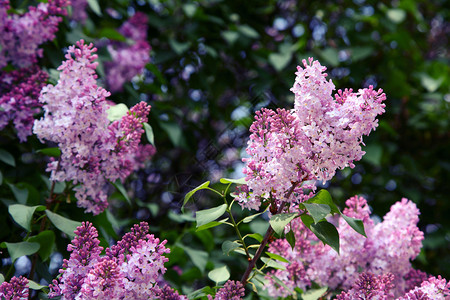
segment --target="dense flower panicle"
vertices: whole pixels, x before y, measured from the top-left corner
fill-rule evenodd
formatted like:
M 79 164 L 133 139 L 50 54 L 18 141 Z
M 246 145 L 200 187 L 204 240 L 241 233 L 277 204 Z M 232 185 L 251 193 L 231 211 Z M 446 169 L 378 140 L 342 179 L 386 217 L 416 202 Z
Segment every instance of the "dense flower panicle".
M 9 72 L 0 72 L 0 130 L 3 130 L 11 121 L 16 130 L 20 142 L 25 142 L 32 133 L 32 129 L 34 121 L 34 115 L 41 112 L 42 105 L 38 100 L 40 92 L 49 76 L 37 66 L 34 65 L 29 67 Z
M 353 162 L 361 159 L 365 152 L 361 150 L 362 136 L 367 135 L 378 126 L 376 117 L 384 112 L 384 101 L 386 97 L 382 90 L 375 91 L 372 86 L 354 93 L 351 89 L 340 91 L 333 99 L 332 92 L 335 88 L 331 80 L 327 81 L 326 68 L 310 57 L 309 64 L 303 60 L 304 68 L 298 67 L 297 76 L 292 91 L 295 96 L 295 107 L 291 111 L 280 109 L 276 111 L 264 109 L 256 113 L 255 120 L 250 129 L 251 134 L 246 151 L 250 157 L 242 159 L 246 164 L 244 170 L 249 190 L 239 194 L 238 200 L 243 207 L 257 210 L 263 200 L 270 199 L 292 203 L 302 202 L 310 196 L 302 193 L 303 189 L 315 189 L 314 184 L 303 186 L 299 184 L 309 180 L 330 180 L 337 170 L 348 166 L 354 167 Z M 289 200 L 285 198 L 290 194 Z
M 390 291 L 393 287 L 392 281 L 395 277 L 391 274 L 387 273 L 389 274 L 375 276 L 374 274 L 370 273 L 362 273 L 357 280 L 352 288 L 348 292 L 343 292 L 339 295 L 336 296 L 338 300 L 368 299 L 379 300 L 387 300 L 394 299 L 394 295 Z
M 42 56 L 42 50 L 38 47 L 45 42 L 53 40 L 58 29 L 58 25 L 62 19 L 59 15 L 66 15 L 65 7 L 69 4 L 67 0 L 49 0 L 48 3 L 39 3 L 37 7 L 29 6 L 29 11 L 21 15 L 8 15 L 9 4 L 9 0 L 3 0 L 0 6 L 0 68 L 2 68 L 10 62 L 15 66 L 21 68 L 27 67 L 36 63 L 38 58 Z
M 302 201 L 309 198 L 309 194 L 304 196 L 303 191 L 304 188 L 314 188 L 314 186 L 297 186 L 291 193 L 289 199 L 286 199 L 288 192 L 292 187 L 292 182 L 300 182 L 311 179 L 307 170 L 304 170 L 303 151 L 304 147 L 307 143 L 306 137 L 298 126 L 298 121 L 293 113 L 284 109 L 278 109 L 275 111 L 263 108 L 261 111 L 256 112 L 255 121 L 250 128 L 251 135 L 246 152 L 251 156 L 242 160 L 247 164 L 243 171 L 246 176 L 247 183 L 246 190 L 250 189 L 251 193 L 240 193 L 238 199 L 243 207 L 251 209 L 258 209 L 261 204 L 261 200 L 268 199 L 275 199 L 279 201 L 287 201 L 291 202 Z
M 61 276 L 50 285 L 49 297 L 53 298 L 61 296 L 66 299 L 155 299 L 162 293 L 170 294 L 168 289 L 162 288 L 158 285 L 160 276 L 167 270 L 163 264 L 169 260 L 163 255 L 171 251 L 165 247 L 166 241 L 161 241 L 148 233 L 148 224 L 144 222 L 134 226 L 131 232 L 126 234 L 118 245 L 107 248 L 105 256 L 99 256 L 102 249 L 99 245 L 97 230 L 88 222 L 83 222 L 81 227 L 77 227 L 76 236 L 68 247 L 68 251 L 72 252 L 69 260 L 65 260 L 60 271 Z M 170 299 L 186 299 L 173 291 L 173 295 L 177 294 L 180 298 L 166 298 Z
M 64 295 L 65 299 L 74 299 L 76 295 L 80 292 L 83 286 L 84 280 L 92 268 L 101 261 L 100 254 L 103 248 L 99 246 L 98 233 L 95 227 L 90 222 L 83 222 L 81 226 L 74 232 L 76 236 L 68 246 L 66 251 L 71 252 L 69 260 L 64 259 L 62 267 L 59 271 L 61 273 L 61 277 L 57 280 L 53 280 L 53 283 L 49 286 L 51 291 L 48 297 L 55 297 L 60 295 Z
M 156 294 L 157 295 L 157 299 L 162 300 L 185 300 L 189 299 L 187 297 L 183 295 L 179 295 L 178 291 L 176 291 L 167 285 L 164 286 L 164 287 L 159 290 Z
M 10 282 L 3 282 L 0 286 L 0 299 L 13 300 L 28 300 L 29 294 L 28 279 L 22 276 L 16 277 L 15 276 L 11 278 Z
M 415 289 L 415 288 L 420 286 L 422 282 L 426 281 L 430 277 L 427 273 L 420 270 L 415 269 L 411 269 L 404 277 L 405 281 L 405 290 L 408 291 Z
M 124 283 L 124 275 L 115 261 L 114 260 L 101 260 L 92 268 L 84 279 L 80 292 L 84 297 L 86 299 L 116 299 L 123 295 Z
M 438 278 L 432 276 L 429 279 L 422 282 L 421 286 L 403 293 L 396 299 L 391 291 L 394 286 L 393 275 L 388 273 L 386 274 L 376 276 L 370 273 L 362 273 L 351 289 L 338 295 L 336 299 L 341 300 L 366 299 L 372 299 L 376 300 L 381 299 L 391 300 L 389 299 L 406 300 L 447 300 L 450 296 L 450 284 L 444 279 L 439 276 Z
M 70 17 L 73 20 L 82 23 L 84 23 L 88 16 L 86 10 L 86 8 L 88 4 L 87 0 L 71 0 L 70 3 L 72 9 L 72 13 Z
M 125 37 L 134 43 L 131 45 L 124 42 L 113 42 L 107 47 L 113 61 L 105 64 L 105 67 L 107 71 L 107 81 L 109 89 L 113 92 L 121 91 L 125 82 L 129 81 L 135 76 L 142 73 L 146 64 L 150 61 L 150 54 L 151 47 L 147 41 L 148 19 L 145 14 L 138 12 L 119 28 L 119 32 Z
M 450 298 L 450 282 L 440 276 L 437 277 L 431 276 L 428 280 L 421 283 L 420 287 L 417 287 L 398 299 L 399 300 L 406 300 L 425 299 L 442 300 L 446 300 Z
M 244 287 L 240 281 L 238 281 L 228 280 L 224 285 L 223 287 L 218 290 L 216 294 L 214 299 L 217 300 L 242 300 L 245 295 L 245 291 Z
M 69 47 L 66 59 L 58 69 L 61 73 L 57 85 L 48 85 L 42 89 L 39 100 L 44 104 L 44 117 L 34 123 L 34 132 L 41 141 L 46 140 L 57 143 L 62 153 L 60 160 L 51 162 L 47 170 L 52 172 L 51 179 L 59 181 L 71 181 L 81 184 L 75 188 L 79 206 L 85 208 L 87 212 L 97 214 L 103 211 L 108 205 L 105 189 L 109 181 L 124 180 L 136 168 L 136 164 L 142 164 L 142 158 L 136 155 L 141 135 L 144 131 L 142 123 L 147 121 L 147 115 L 150 110 L 150 106 L 142 102 L 132 108 L 121 120 L 110 123 L 107 117 L 107 110 L 109 106 L 105 99 L 111 94 L 104 89 L 97 86 L 95 70 L 97 66 L 95 49 L 92 44 L 86 45 L 82 39 L 76 46 Z M 141 160 L 136 162 L 136 156 Z
M 360 272 L 369 272 L 376 276 L 390 273 L 394 275 L 392 293 L 398 297 L 418 284 L 412 277 L 424 278 L 419 273 L 412 271 L 411 261 L 419 254 L 423 238 L 423 234 L 417 227 L 419 211 L 413 202 L 403 199 L 392 206 L 390 212 L 386 214 L 383 222 L 376 224 L 370 218 L 370 210 L 364 198 L 355 196 L 346 201 L 346 207 L 343 212 L 346 216 L 362 219 L 367 237 L 366 238 L 355 231 L 341 217 L 336 221 L 340 239 L 340 255 L 329 246 L 322 243 L 311 233 L 301 221 L 293 220 L 291 226 L 296 238 L 294 250 L 285 239 L 278 240 L 270 245 L 269 252 L 279 254 L 289 260 L 291 265 L 295 263 L 301 264 L 305 270 L 302 279 L 290 274 L 290 270 L 277 270 L 270 274 L 282 280 L 285 285 L 291 288 L 299 287 L 304 289 L 310 285 L 312 281 L 332 289 L 350 289 L 358 278 Z M 271 296 L 287 296 L 288 292 L 268 275 L 269 284 L 265 286 Z M 299 266 L 297 272 L 303 272 Z
M 406 290 L 406 284 L 402 278 L 407 275 L 411 268 L 409 261 L 415 259 L 420 252 L 424 236 L 417 226 L 419 220 L 418 216 L 420 213 L 415 204 L 404 198 L 392 206 L 390 212 L 388 212 L 381 223 L 376 225 L 373 229 L 373 234 L 372 238 L 374 248 L 377 250 L 373 257 L 371 264 L 372 270 L 381 270 L 395 274 L 397 278 L 395 284 L 398 289 Z
M 117 244 L 110 247 L 106 249 L 106 254 L 111 260 L 115 257 L 123 260 L 125 255 L 129 252 L 132 247 L 136 247 L 141 239 L 147 239 L 151 237 L 148 233 L 149 229 L 148 223 L 144 222 L 139 223 L 141 224 L 134 224 L 130 231 L 123 235 L 122 239 L 116 243 Z

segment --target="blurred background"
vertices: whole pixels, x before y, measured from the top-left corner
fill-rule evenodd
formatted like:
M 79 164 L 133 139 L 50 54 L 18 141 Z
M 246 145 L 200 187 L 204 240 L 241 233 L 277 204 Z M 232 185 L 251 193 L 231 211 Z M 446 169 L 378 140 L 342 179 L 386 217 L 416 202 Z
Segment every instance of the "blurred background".
M 371 85 L 383 89 L 387 96 L 386 113 L 379 118 L 379 128 L 364 140 L 366 154 L 354 169 L 344 169 L 324 185 L 342 208 L 347 198 L 357 194 L 367 198 L 374 214 L 382 218 L 393 203 L 405 197 L 415 202 L 421 211 L 419 227 L 425 234 L 422 252 L 413 264 L 426 272 L 450 278 L 450 127 L 449 2 L 444 0 L 354 1 L 228 1 L 88 0 L 82 8 L 86 15 L 75 19 L 77 0 L 73 2 L 72 11 L 60 26 L 55 41 L 45 44 L 42 62 L 50 74 L 62 63 L 64 49 L 81 38 L 99 45 L 122 38 L 116 31 L 126 20 L 138 11 L 148 16 L 148 41 L 151 47 L 150 60 L 143 74 L 124 84 L 122 91 L 114 92 L 109 99 L 117 103 L 123 102 L 130 106 L 144 99 L 153 107 L 148 120 L 153 129 L 157 152 L 148 165 L 130 178 L 126 185 L 133 202 L 131 206 L 120 200 L 122 195 L 114 193 L 110 212 L 90 218 L 99 227 L 104 242 L 116 237 L 138 220 L 147 220 L 156 234 L 168 239 L 171 245 L 196 241 L 204 245 L 197 248 L 213 257 L 213 245 L 233 235 L 233 231 L 197 232 L 191 226 L 192 216 L 179 214 L 186 193 L 207 180 L 215 183 L 222 177 L 242 178 L 242 161 L 254 112 L 263 107 L 293 108 L 294 95 L 289 91 L 294 82 L 296 67 L 302 59 L 312 56 L 328 68 L 327 72 L 338 89 L 351 88 L 355 90 Z M 183 251 L 192 257 L 200 253 L 186 247 L 173 247 L 169 264 L 183 267 L 185 271 L 178 280 L 172 268 L 167 274 L 174 282 L 184 280 L 191 284 L 200 278 L 202 271 L 196 263 L 189 269 L 189 263 L 176 256 Z M 221 201 L 210 194 L 200 192 L 188 210 L 209 208 Z M 99 49 L 99 80 L 106 86 L 103 66 L 111 60 L 109 54 Z M 10 150 L 33 151 L 6 143 L 3 138 L 2 146 Z M 72 210 L 72 219 L 85 220 L 82 210 Z M 11 6 L 20 8 L 29 5 L 28 1 L 14 1 Z M 24 169 L 32 173 L 32 165 L 24 163 Z M 42 147 L 35 137 L 33 149 Z M 2 225 L 11 229 L 11 222 Z M 58 248 L 64 249 L 62 241 Z

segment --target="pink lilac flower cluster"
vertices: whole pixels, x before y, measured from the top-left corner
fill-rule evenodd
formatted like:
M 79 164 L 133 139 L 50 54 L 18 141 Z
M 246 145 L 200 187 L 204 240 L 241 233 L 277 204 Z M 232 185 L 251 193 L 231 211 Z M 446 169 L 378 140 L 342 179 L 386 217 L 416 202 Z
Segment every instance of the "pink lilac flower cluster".
M 0 130 L 2 130 L 11 122 L 13 123 L 18 137 L 21 142 L 25 142 L 32 133 L 32 129 L 34 121 L 34 115 L 41 112 L 42 105 L 38 100 L 40 92 L 48 77 L 47 73 L 41 70 L 35 65 L 33 66 L 7 72 L 0 72 Z
M 143 102 L 136 105 L 120 120 L 110 123 L 107 117 L 108 105 L 105 98 L 111 94 L 104 89 L 97 86 L 95 70 L 97 65 L 95 51 L 92 44 L 86 45 L 83 40 L 77 42 L 77 47 L 71 45 L 66 55 L 67 60 L 57 69 L 61 71 L 59 82 L 54 86 L 49 84 L 43 88 L 39 99 L 44 105 L 44 117 L 34 123 L 34 132 L 42 142 L 45 140 L 57 143 L 61 153 L 60 160 L 49 163 L 47 170 L 52 172 L 50 180 L 63 181 L 71 181 L 75 184 L 81 184 L 75 187 L 78 205 L 95 214 L 101 213 L 108 205 L 105 189 L 109 181 L 124 180 L 141 161 L 136 161 L 135 157 L 140 148 L 139 144 L 141 136 L 144 131 L 142 123 L 147 122 L 147 116 L 150 110 L 150 106 Z
M 69 259 L 64 260 L 60 275 L 50 286 L 49 298 L 62 297 L 62 299 L 188 299 L 181 296 L 169 287 L 158 287 L 159 277 L 167 271 L 163 264 L 169 260 L 163 255 L 171 251 L 165 247 L 166 241 L 161 241 L 148 233 L 148 224 L 144 222 L 134 226 L 131 232 L 126 234 L 116 245 L 106 249 L 106 256 L 99 256 L 103 249 L 99 244 L 98 233 L 95 227 L 90 222 L 84 222 L 75 232 L 76 236 L 69 245 L 67 250 L 71 253 Z
M 375 91 L 372 86 L 362 89 L 355 93 L 351 90 L 340 91 L 333 97 L 332 92 L 335 88 L 331 80 L 327 81 L 326 67 L 310 58 L 308 63 L 303 59 L 304 68 L 299 66 L 292 91 L 295 96 L 295 106 L 293 110 L 280 109 L 276 111 L 264 109 L 256 113 L 255 120 L 250 129 L 251 134 L 247 149 L 249 157 L 242 160 L 247 164 L 243 171 L 246 176 L 248 191 L 239 194 L 238 200 L 243 207 L 251 209 L 258 209 L 262 200 L 270 199 L 292 203 L 304 201 L 308 196 L 301 193 L 302 188 L 314 189 L 313 183 L 302 187 L 301 183 L 310 180 L 330 180 L 338 168 L 342 169 L 347 166 L 354 167 L 353 161 L 360 160 L 364 153 L 359 145 L 363 143 L 362 135 L 367 135 L 378 126 L 376 117 L 384 112 L 384 101 L 386 97 L 382 90 Z
M 112 42 L 107 47 L 113 61 L 104 64 L 105 65 L 107 76 L 107 82 L 109 89 L 113 92 L 118 92 L 122 90 L 125 82 L 129 81 L 135 76 L 143 72 L 146 64 L 150 61 L 150 53 L 151 47 L 147 41 L 148 17 L 143 13 L 138 12 L 119 28 L 119 32 L 133 44 L 130 45 L 126 42 Z
M 37 7 L 29 6 L 29 11 L 21 15 L 14 14 L 10 15 L 8 13 L 10 6 L 9 0 L 0 0 L 0 68 L 2 68 L 10 62 L 16 67 L 22 68 L 27 67 L 37 62 L 37 60 L 43 53 L 39 46 L 45 42 L 53 40 L 58 29 L 58 24 L 63 20 L 59 15 L 66 15 L 65 7 L 68 5 L 68 0 L 50 0 L 46 3 L 39 3 Z
M 0 299 L 13 300 L 24 300 L 28 299 L 29 296 L 28 279 L 22 276 L 16 277 L 15 276 L 11 278 L 10 282 L 3 282 L 0 286 Z
M 356 281 L 352 288 L 348 291 L 337 295 L 337 300 L 369 299 L 375 299 L 384 300 L 395 299 L 395 297 L 391 290 L 394 286 L 393 281 L 394 276 L 390 273 L 376 276 L 370 273 L 362 273 Z M 396 299 L 399 300 L 445 300 L 450 298 L 450 282 L 447 281 L 439 276 L 438 278 L 431 276 L 430 278 L 422 282 L 421 285 L 416 287 Z
M 383 222 L 376 224 L 370 217 L 370 210 L 364 198 L 355 196 L 347 200 L 343 214 L 363 221 L 367 238 L 354 231 L 341 217 L 335 221 L 340 239 L 340 255 L 327 245 L 322 244 L 302 222 L 296 219 L 290 223 L 296 238 L 296 243 L 293 250 L 286 239 L 277 240 L 270 245 L 269 252 L 279 254 L 290 261 L 290 265 L 286 265 L 286 270 L 280 270 L 272 271 L 267 277 L 270 283 L 267 288 L 270 295 L 286 297 L 290 293 L 283 287 L 278 285 L 274 276 L 283 281 L 291 290 L 297 287 L 304 289 L 311 285 L 313 281 L 323 286 L 327 286 L 333 289 L 350 289 L 361 272 L 369 272 L 377 276 L 389 273 L 395 276 L 392 281 L 394 285 L 393 292 L 397 297 L 421 282 L 426 276 L 423 272 L 412 271 L 411 261 L 417 257 L 422 246 L 423 234 L 417 227 L 419 211 L 414 203 L 404 198 L 400 201 L 394 204 L 384 218 Z

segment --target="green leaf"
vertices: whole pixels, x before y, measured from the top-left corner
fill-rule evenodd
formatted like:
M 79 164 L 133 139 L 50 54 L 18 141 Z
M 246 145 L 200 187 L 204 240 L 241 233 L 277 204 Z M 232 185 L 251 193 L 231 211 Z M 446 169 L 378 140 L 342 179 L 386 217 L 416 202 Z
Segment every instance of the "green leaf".
M 0 172 L 0 185 L 2 185 L 3 181 L 3 176 L 1 170 Z
M 364 59 L 365 58 L 370 56 L 374 52 L 374 48 L 370 47 L 354 47 L 352 48 L 351 49 L 351 54 L 352 62 L 356 62 Z
M 319 54 L 321 57 L 325 62 L 333 67 L 337 67 L 339 64 L 339 60 L 338 51 L 334 48 L 329 47 L 319 52 Z
M 225 40 L 228 44 L 232 45 L 237 41 L 239 37 L 239 33 L 235 31 L 223 31 L 222 30 L 221 35 Z
M 160 122 L 160 125 L 163 130 L 168 134 L 169 138 L 174 146 L 177 147 L 185 148 L 186 146 L 186 142 L 182 131 L 180 126 L 178 124 L 171 122 Z
M 131 201 L 128 195 L 126 190 L 120 180 L 119 178 L 114 184 L 113 182 L 113 184 L 118 191 L 122 194 L 129 205 L 131 206 Z
M 222 204 L 220 206 L 208 209 L 197 211 L 196 214 L 197 227 L 199 227 L 217 219 L 225 213 L 227 208 L 227 204 Z
M 2 161 L 7 164 L 14 167 L 16 166 L 15 164 L 15 160 L 13 156 L 8 152 L 2 149 L 0 149 L 0 161 Z
M 260 215 L 265 213 L 268 208 L 268 206 L 265 210 L 259 213 L 254 214 L 246 217 L 243 219 L 242 220 L 243 223 L 248 223 L 254 220 L 254 219 Z
M 211 271 L 208 273 L 208 277 L 218 285 L 219 283 L 227 281 L 230 277 L 230 273 L 227 267 L 228 266 L 221 266 L 223 267 L 216 268 Z
M 364 222 L 363 224 L 362 220 L 346 216 L 346 215 L 343 214 L 341 215 L 348 224 L 357 232 L 366 237 L 367 237 L 365 231 L 364 226 Z
M 220 183 L 227 184 L 235 184 L 242 185 L 247 183 L 245 179 L 245 177 L 237 179 L 222 178 L 220 179 Z
M 325 244 L 327 244 L 333 248 L 338 254 L 339 252 L 339 234 L 337 230 L 334 225 L 326 221 L 325 221 L 315 224 L 311 224 L 310 227 L 311 231 Z
M 292 232 L 292 228 L 287 234 L 286 232 L 286 239 L 290 245 L 292 249 L 294 249 L 296 240 L 295 239 L 295 235 L 293 231 Z
M 282 70 L 288 65 L 292 58 L 292 54 L 290 53 L 271 53 L 269 56 L 268 60 L 271 65 L 276 69 L 274 70 L 280 71 Z
M 181 55 L 182 54 L 190 48 L 191 44 L 190 42 L 183 43 L 181 42 L 177 42 L 177 41 L 173 39 L 169 39 L 169 43 L 171 47 L 177 55 Z
M 20 204 L 13 204 L 8 207 L 8 211 L 11 216 L 17 224 L 18 224 L 29 232 L 30 230 L 31 232 L 31 221 L 33 217 L 33 215 L 36 210 L 40 211 L 44 211 L 46 209 L 45 206 L 35 206 L 31 207 Z
M 120 103 L 109 107 L 109 109 L 107 111 L 107 116 L 108 120 L 112 122 L 116 121 L 121 120 L 123 116 L 124 116 L 128 113 L 129 109 L 128 108 L 125 104 L 121 103 Z
M 27 241 L 30 242 L 35 242 L 39 244 L 40 246 L 38 253 L 42 260 L 42 261 L 46 261 L 48 259 L 52 252 L 54 243 L 55 243 L 55 236 L 54 232 L 50 230 L 40 232 L 37 236 L 30 237 Z
M 210 181 L 208 181 L 200 185 L 191 191 L 186 194 L 184 200 L 183 204 L 181 208 L 182 212 L 184 208 L 184 207 L 189 200 L 197 191 L 208 188 L 210 183 Z
M 233 241 L 229 241 L 227 240 L 222 244 L 222 248 L 223 254 L 229 256 L 229 253 L 242 246 L 240 245 L 242 244 Z
M 245 24 L 243 25 L 238 26 L 238 31 L 244 35 L 250 38 L 255 39 L 259 38 L 260 35 L 259 34 L 256 30 L 249 26 Z
M 77 228 L 77 227 L 81 226 L 81 222 L 74 221 L 57 214 L 50 211 L 51 210 L 47 210 L 45 211 L 47 215 L 47 216 L 54 226 L 66 234 L 72 239 L 75 235 L 74 232 Z
M 383 152 L 383 148 L 380 145 L 376 144 L 372 144 L 368 146 L 366 146 L 363 150 L 367 153 L 363 156 L 363 160 L 367 161 L 374 165 L 375 166 L 380 166 Z
M 443 77 L 438 78 L 440 79 L 435 79 L 429 76 L 428 74 L 424 73 L 420 73 L 419 76 L 422 85 L 428 92 L 432 93 L 436 91 L 441 85 L 444 79 Z
M 406 13 L 403 9 L 397 8 L 388 9 L 386 14 L 389 19 L 393 22 L 397 24 L 402 22 L 404 21 L 406 17 Z
M 211 228 L 216 227 L 216 226 L 224 224 L 229 218 L 227 218 L 217 221 L 213 221 L 198 227 L 197 226 L 196 232 Z
M 2 242 L 0 246 L 7 249 L 10 255 L 10 257 L 12 261 L 12 263 L 14 263 L 16 259 L 22 256 L 26 255 L 30 255 L 36 253 L 39 249 L 40 245 L 37 243 L 26 242 L 12 243 Z
M 87 0 L 89 6 L 92 10 L 93 12 L 99 16 L 102 16 L 101 10 L 99 4 L 97 0 Z
M 40 153 L 51 157 L 59 157 L 61 154 L 61 152 L 59 148 L 57 147 L 49 147 L 51 148 L 46 148 L 37 150 L 36 153 Z
M 0 273 L 0 284 L 4 282 L 5 280 L 4 276 L 2 276 L 4 275 Z
M 265 257 L 261 257 L 261 260 L 269 267 L 276 268 L 274 269 L 286 270 L 286 267 L 280 264 L 269 258 Z
M 269 222 L 271 226 L 276 233 L 281 236 L 283 232 L 286 225 L 298 215 L 297 213 L 285 213 L 281 214 L 278 214 L 274 215 L 270 218 Z
M 192 261 L 195 266 L 199 268 L 202 273 L 205 271 L 206 265 L 208 261 L 208 253 L 204 251 L 198 250 L 182 245 L 181 247 L 183 248 Z
M 182 6 L 182 8 L 183 10 L 187 17 L 192 18 L 194 16 L 197 9 L 197 7 L 196 3 L 187 3 Z
M 147 123 L 145 123 L 143 124 L 147 140 L 154 146 L 155 146 L 154 139 L 154 135 L 152 127 Z
M 253 234 L 249 234 L 246 236 L 252 238 L 256 240 L 260 243 L 262 242 L 263 238 L 263 236 L 261 234 L 257 233 L 251 233 Z
M 325 294 L 325 293 L 328 289 L 329 288 L 325 286 L 318 289 L 309 290 L 301 295 L 303 300 L 317 300 Z
M 101 29 L 98 35 L 100 37 L 105 37 L 111 40 L 119 41 L 124 42 L 126 41 L 126 38 L 114 28 L 106 27 Z M 121 102 L 120 104 L 122 104 Z
M 310 228 L 311 224 L 315 223 L 314 222 L 314 220 L 311 216 L 304 214 L 305 215 L 301 215 L 301 217 L 300 217 L 302 221 L 305 225 L 306 227 Z
M 307 200 L 306 203 L 310 203 L 325 204 L 329 206 L 332 214 L 339 213 L 340 213 L 339 209 L 333 202 L 330 194 L 327 190 L 323 189 L 322 189 L 313 197 Z
M 32 280 L 29 279 L 28 282 L 28 287 L 31 289 L 36 290 L 40 290 L 44 288 L 47 288 L 47 286 L 43 285 L 41 285 Z
M 15 185 L 8 183 L 8 185 L 13 193 L 15 197 L 20 204 L 26 204 L 28 198 L 29 192 L 27 188 L 20 188 Z
M 282 262 L 289 263 L 290 263 L 290 261 L 283 257 L 277 254 L 272 253 L 268 252 L 264 252 L 271 258 Z
M 308 203 L 302 203 L 313 218 L 315 223 L 317 223 L 323 219 L 331 212 L 331 208 L 327 205 L 326 204 Z
M 169 219 L 178 223 L 193 222 L 195 221 L 195 218 L 191 215 L 187 213 L 178 214 L 171 210 L 170 210 L 167 215 L 168 215 Z

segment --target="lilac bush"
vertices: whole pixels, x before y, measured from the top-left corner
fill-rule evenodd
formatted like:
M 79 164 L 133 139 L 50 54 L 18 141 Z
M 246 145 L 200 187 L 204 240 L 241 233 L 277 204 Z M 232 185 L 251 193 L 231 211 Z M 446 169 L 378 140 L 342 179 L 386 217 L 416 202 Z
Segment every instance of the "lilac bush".
M 319 286 L 326 287 L 321 296 L 340 299 L 449 299 L 450 285 L 445 278 L 432 276 L 413 268 L 411 263 L 421 251 L 424 235 L 417 226 L 420 213 L 415 203 L 405 198 L 394 204 L 380 223 L 373 221 L 367 201 L 362 197 L 355 196 L 347 200 L 342 213 L 334 204 L 328 192 L 317 191 L 317 182 L 331 180 L 338 169 L 353 166 L 365 153 L 362 149 L 363 139 L 379 126 L 377 117 L 384 113 L 386 96 L 381 89 L 376 90 L 371 86 L 355 92 L 351 89 L 339 90 L 333 97 L 334 83 L 327 79 L 326 68 L 311 58 L 297 68 L 295 83 L 291 90 L 294 95 L 294 109 L 262 109 L 256 113 L 246 151 L 249 157 L 243 159 L 245 179 L 236 180 L 224 179 L 220 182 L 228 185 L 225 190 L 214 190 L 207 182 L 186 195 L 184 205 L 197 190 L 207 189 L 222 197 L 225 204 L 196 213 L 197 231 L 224 224 L 235 228 L 238 239 L 222 246 L 224 252 L 245 254 L 248 264 L 241 280 L 231 280 L 228 268 L 214 269 L 208 275 L 217 284 L 212 288 L 196 291 L 203 299 L 234 300 L 243 299 L 249 286 L 258 294 L 266 293 L 271 297 L 297 297 Z M 48 77 L 37 65 L 37 59 L 43 55 L 38 45 L 53 38 L 68 2 L 55 0 L 29 8 L 29 12 L 19 15 L 8 15 L 9 1 L 0 2 L 1 36 L 0 69 L 10 64 L 16 69 L 0 73 L 0 130 L 13 121 L 20 141 L 25 141 L 33 132 L 42 143 L 49 142 L 57 145 L 61 155 L 47 163 L 51 182 L 69 182 L 69 189 L 74 191 L 78 206 L 95 215 L 102 213 L 108 206 L 108 184 L 124 181 L 156 152 L 154 146 L 140 144 L 151 107 L 144 100 L 114 119 L 108 114 L 115 106 L 107 100 L 111 93 L 97 84 L 97 63 L 96 47 L 81 40 L 69 48 L 60 67 L 60 77 L 55 85 L 45 83 Z M 106 248 L 100 246 L 99 232 L 92 223 L 85 221 L 75 231 L 75 236 L 67 247 L 70 257 L 64 260 L 58 276 L 49 286 L 48 298 L 76 299 L 189 299 L 164 279 L 169 250 L 166 240 L 161 241 L 149 232 L 150 226 L 145 222 L 135 225 L 117 243 Z M 136 13 L 118 29 L 128 42 L 112 42 L 107 46 L 113 60 L 105 65 L 107 85 L 112 92 L 121 91 L 125 82 L 142 73 L 149 60 L 150 46 L 147 41 L 147 16 Z M 58 229 L 70 235 L 63 219 L 54 218 L 53 184 L 46 205 L 30 207 L 22 203 L 9 206 L 9 212 L 14 221 L 28 231 L 40 221 L 40 234 L 53 222 Z M 29 277 L 14 277 L 0 285 L 0 297 L 7 299 L 27 299 L 30 295 L 30 287 L 35 286 L 32 270 Z M 264 236 L 255 233 L 242 235 L 238 225 L 251 221 L 267 210 L 270 225 Z M 235 201 L 244 209 L 258 212 L 236 222 L 231 209 Z M 43 246 L 27 233 L 24 242 L 28 249 Z M 232 184 L 239 184 L 234 200 L 228 201 L 229 189 Z M 1 243 L 2 248 L 14 249 L 15 243 Z M 32 265 L 34 270 L 39 253 L 35 250 Z M 44 115 L 38 120 L 33 120 L 42 107 Z M 249 245 L 246 239 L 253 237 L 259 243 Z M 215 221 L 226 212 L 230 218 Z M 39 219 L 32 220 L 35 212 L 41 213 Z M 81 23 L 85 17 L 74 14 Z M 73 3 L 82 7 L 84 2 Z

